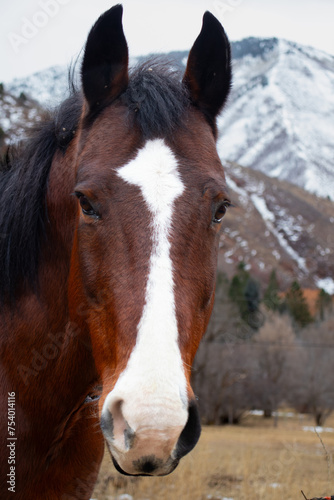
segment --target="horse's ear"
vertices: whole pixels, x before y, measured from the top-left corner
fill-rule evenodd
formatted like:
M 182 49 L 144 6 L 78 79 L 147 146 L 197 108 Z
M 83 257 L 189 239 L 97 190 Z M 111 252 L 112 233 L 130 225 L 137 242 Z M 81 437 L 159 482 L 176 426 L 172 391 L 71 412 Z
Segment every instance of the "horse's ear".
M 86 43 L 82 67 L 82 82 L 84 95 L 88 103 L 90 112 L 94 112 L 113 100 L 124 91 L 128 83 L 128 49 L 126 40 L 123 32 L 122 19 L 123 9 L 122 5 L 116 5 L 101 15 L 91 30 Z
M 210 12 L 205 12 L 203 19 L 203 24 L 202 29 L 189 54 L 187 65 L 183 81 L 189 91 L 192 102 L 197 107 L 203 112 L 210 124 L 215 129 L 215 118 L 222 108 L 226 100 L 230 90 L 231 84 L 231 53 L 229 41 L 221 24 Z

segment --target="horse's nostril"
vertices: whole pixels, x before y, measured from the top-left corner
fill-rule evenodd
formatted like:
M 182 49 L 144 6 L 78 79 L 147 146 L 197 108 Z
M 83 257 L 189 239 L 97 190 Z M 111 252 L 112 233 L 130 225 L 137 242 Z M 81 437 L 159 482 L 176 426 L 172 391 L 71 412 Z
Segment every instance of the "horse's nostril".
M 127 422 L 125 421 L 126 428 L 124 430 L 124 434 L 125 446 L 127 450 L 130 450 L 132 447 L 136 436 L 135 432 L 131 429 Z
M 163 469 L 164 465 L 163 461 L 152 454 L 152 455 L 142 457 L 139 459 L 132 462 L 132 464 L 137 473 L 141 475 L 151 475 L 159 469 Z
M 142 473 L 147 474 L 153 473 L 156 468 L 156 466 L 153 461 L 149 460 L 148 460 L 142 464 Z
M 186 425 L 183 430 L 178 441 L 176 449 L 176 459 L 180 459 L 188 453 L 194 448 L 198 441 L 200 436 L 201 430 L 201 426 L 197 406 L 195 401 L 191 401 L 189 405 L 188 412 L 188 419 Z
M 136 436 L 134 431 L 133 431 L 124 417 L 122 412 L 123 400 L 121 399 L 117 399 L 107 408 L 102 412 L 100 425 L 105 437 L 111 441 L 117 441 L 119 446 L 125 451 L 127 451 L 131 449 Z
M 103 412 L 102 413 L 100 422 L 100 426 L 103 433 L 106 438 L 110 440 L 113 440 L 114 436 L 114 427 L 113 418 L 110 412 L 108 410 Z

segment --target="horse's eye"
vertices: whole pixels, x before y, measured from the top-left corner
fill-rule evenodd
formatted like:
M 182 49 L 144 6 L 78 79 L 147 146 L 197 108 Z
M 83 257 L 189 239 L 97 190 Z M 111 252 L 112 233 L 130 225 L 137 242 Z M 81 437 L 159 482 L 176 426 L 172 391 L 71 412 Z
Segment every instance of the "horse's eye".
M 227 209 L 230 205 L 230 203 L 226 200 L 220 204 L 216 209 L 213 220 L 214 223 L 220 223 L 222 220 L 227 210 Z
M 96 217 L 99 217 L 98 213 L 96 212 L 89 201 L 86 196 L 79 192 L 74 193 L 77 197 L 79 201 L 82 211 L 85 215 Z

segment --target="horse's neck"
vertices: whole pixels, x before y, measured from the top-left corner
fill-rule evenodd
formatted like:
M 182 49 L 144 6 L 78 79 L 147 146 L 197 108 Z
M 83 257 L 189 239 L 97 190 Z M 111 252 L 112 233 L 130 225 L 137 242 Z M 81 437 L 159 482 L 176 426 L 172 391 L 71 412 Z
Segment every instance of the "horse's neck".
M 74 197 L 70 196 L 74 186 L 74 167 L 70 152 L 64 156 L 60 152 L 55 156 L 50 173 L 47 200 L 48 211 L 47 240 L 41 251 L 39 269 L 38 290 L 26 293 L 18 299 L 14 312 L 9 309 L 1 319 L 2 335 L 6 342 L 6 356 L 3 356 L 4 370 L 8 375 L 8 391 L 17 391 L 20 395 L 22 402 L 29 397 L 29 387 L 33 384 L 37 408 L 40 404 L 52 408 L 59 403 L 57 395 L 59 386 L 63 384 L 68 388 L 68 397 L 62 393 L 62 404 L 64 413 L 70 405 L 85 392 L 85 388 L 95 376 L 94 365 L 87 328 L 80 327 L 70 320 L 68 304 L 68 283 L 73 236 L 75 231 L 76 207 Z

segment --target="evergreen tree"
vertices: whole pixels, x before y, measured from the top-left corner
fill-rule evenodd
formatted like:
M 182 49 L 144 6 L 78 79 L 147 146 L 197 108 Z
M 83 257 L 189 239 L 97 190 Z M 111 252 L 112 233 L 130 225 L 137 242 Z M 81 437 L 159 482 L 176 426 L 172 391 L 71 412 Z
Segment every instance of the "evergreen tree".
M 247 282 L 245 288 L 244 293 L 247 304 L 248 311 L 251 312 L 256 312 L 258 309 L 260 301 L 260 290 L 259 285 L 254 279 L 250 277 Z
M 270 310 L 276 311 L 280 311 L 282 302 L 278 294 L 279 290 L 279 286 L 276 274 L 275 268 L 271 273 L 268 285 L 264 293 L 263 301 L 266 307 Z
M 22 102 L 25 102 L 27 99 L 27 97 L 25 93 L 23 92 L 21 92 L 19 96 L 19 100 Z
M 331 295 L 327 293 L 324 289 L 320 289 L 318 297 L 316 304 L 316 309 L 319 315 L 319 317 L 320 321 L 324 321 L 325 317 L 325 313 L 326 309 L 329 310 L 332 308 L 332 299 Z
M 229 289 L 229 295 L 230 299 L 237 303 L 239 302 L 241 297 L 242 297 L 242 288 L 243 290 L 242 284 L 238 275 L 234 275 L 232 278 Z
M 286 303 L 288 310 L 295 321 L 299 326 L 304 327 L 311 323 L 313 319 L 311 315 L 305 298 L 302 290 L 298 282 L 294 281 L 291 286 L 286 296 Z
M 229 298 L 229 291 L 230 283 L 227 277 L 223 272 L 219 271 L 217 275 L 215 298 L 213 309 L 207 329 L 204 339 L 204 342 L 235 342 L 238 337 L 242 323 L 239 313 L 237 304 Z
M 250 275 L 246 269 L 243 261 L 238 266 L 236 275 L 232 278 L 229 290 L 229 296 L 231 300 L 237 304 L 239 309 L 241 318 L 253 328 L 257 328 L 259 326 L 257 316 L 260 300 L 260 289 L 259 285 Z
M 244 309 L 245 304 L 245 297 L 244 293 L 247 282 L 250 277 L 249 273 L 246 271 L 244 262 L 240 262 L 237 268 L 237 272 L 232 278 L 229 290 L 229 296 L 238 306 L 241 312 L 241 314 Z
M 243 320 L 250 326 L 254 329 L 258 329 L 262 324 L 263 320 L 262 316 L 257 313 L 259 313 L 260 295 L 260 288 L 259 283 L 251 277 L 247 281 L 244 292 L 245 300 L 245 310 L 242 316 Z

